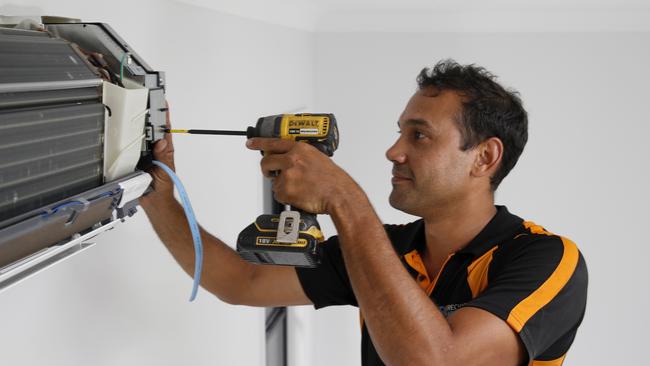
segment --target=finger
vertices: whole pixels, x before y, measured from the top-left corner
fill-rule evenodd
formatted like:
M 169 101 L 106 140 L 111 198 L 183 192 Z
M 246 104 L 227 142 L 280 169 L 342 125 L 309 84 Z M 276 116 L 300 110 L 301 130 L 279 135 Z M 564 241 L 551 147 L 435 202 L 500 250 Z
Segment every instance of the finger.
M 153 151 L 154 159 L 162 162 L 168 165 L 173 162 L 173 152 L 174 154 L 173 146 L 171 146 L 166 139 L 162 139 L 153 144 Z
M 276 172 L 280 172 L 289 168 L 292 166 L 292 162 L 286 155 L 282 154 L 270 154 L 272 155 L 267 155 L 262 159 L 260 163 L 263 174 L 267 177 L 273 177 L 278 176 Z
M 165 139 L 161 139 L 154 143 L 153 148 L 153 159 L 162 163 L 175 170 L 173 159 L 173 150 Z M 160 168 L 155 166 L 148 172 L 153 173 L 160 178 L 166 179 L 166 173 Z
M 154 159 L 159 161 L 174 169 L 174 148 L 171 133 L 166 133 L 163 139 L 158 140 L 153 147 L 153 151 Z M 171 128 L 170 116 L 169 103 L 165 99 L 166 109 L 166 122 L 165 124 L 167 128 Z
M 170 111 L 169 104 L 167 100 L 165 100 L 166 106 L 166 123 L 165 125 L 167 129 L 171 129 Z M 173 146 L 172 133 L 166 133 L 164 137 L 164 138 L 167 142 L 167 145 L 171 147 L 172 152 L 173 150 Z
M 277 138 L 252 138 L 247 140 L 246 145 L 249 149 L 256 150 L 260 150 L 272 154 L 285 153 L 292 149 L 296 143 L 296 142 L 290 140 L 286 140 Z
M 153 144 L 153 158 L 158 161 L 166 165 L 171 169 L 175 171 L 174 160 L 174 150 L 171 133 L 165 133 L 162 139 L 160 139 Z M 152 183 L 153 190 L 160 193 L 160 194 L 173 195 L 173 184 L 171 179 L 165 171 L 161 168 L 153 165 L 148 171 L 154 179 Z M 166 118 L 165 125 L 169 130 L 171 127 L 169 105 L 165 99 L 166 111 Z
M 284 205 L 285 204 L 289 204 L 288 200 L 285 193 L 285 183 L 283 177 L 279 177 L 273 180 L 272 189 L 274 199 L 280 203 Z
M 153 144 L 154 155 L 158 155 L 163 152 L 167 148 L 168 144 L 168 143 L 166 139 L 161 139 L 156 142 Z

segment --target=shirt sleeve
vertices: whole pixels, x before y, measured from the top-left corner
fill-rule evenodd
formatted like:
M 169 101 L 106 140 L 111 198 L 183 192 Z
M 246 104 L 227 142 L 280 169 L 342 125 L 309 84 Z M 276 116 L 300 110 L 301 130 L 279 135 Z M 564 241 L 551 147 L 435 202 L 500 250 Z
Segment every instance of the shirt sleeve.
M 584 315 L 587 295 L 587 269 L 584 259 L 574 243 L 568 239 L 553 235 L 548 235 L 519 245 L 503 258 L 497 258 L 497 252 L 488 272 L 487 288 L 465 306 L 480 308 L 490 312 L 504 320 L 520 337 L 528 353 L 529 360 L 562 357 L 567 350 Z
M 322 244 L 322 252 L 321 263 L 318 267 L 312 268 L 306 268 L 296 267 L 295 269 L 304 292 L 314 305 L 315 309 L 333 305 L 349 305 L 358 306 L 356 298 L 353 293 L 340 248 L 339 241 L 337 236 L 333 236 Z

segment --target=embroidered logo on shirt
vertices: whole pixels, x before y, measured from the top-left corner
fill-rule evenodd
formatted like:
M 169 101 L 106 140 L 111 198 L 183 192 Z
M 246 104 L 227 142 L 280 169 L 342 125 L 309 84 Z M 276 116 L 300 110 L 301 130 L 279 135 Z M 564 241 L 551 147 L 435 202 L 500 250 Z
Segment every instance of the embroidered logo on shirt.
M 452 313 L 457 310 L 465 306 L 465 303 L 461 304 L 452 304 L 443 306 L 439 306 L 439 308 L 443 316 L 447 317 Z

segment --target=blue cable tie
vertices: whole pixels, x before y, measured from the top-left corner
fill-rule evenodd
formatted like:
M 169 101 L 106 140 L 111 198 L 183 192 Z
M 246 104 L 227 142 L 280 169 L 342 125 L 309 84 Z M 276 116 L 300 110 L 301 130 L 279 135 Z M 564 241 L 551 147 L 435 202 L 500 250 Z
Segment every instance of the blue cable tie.
M 51 210 L 41 212 L 41 217 L 47 217 L 56 213 L 59 209 L 75 205 L 85 205 L 86 203 L 76 200 L 65 202 L 61 204 L 50 209 Z M 108 196 L 114 196 L 116 193 L 108 191 L 99 195 L 88 201 L 88 202 L 92 202 L 98 199 Z M 117 193 L 118 193 L 122 190 L 118 188 Z
M 59 209 L 70 206 L 77 205 L 84 205 L 84 203 L 80 201 L 69 201 L 56 206 L 49 211 L 45 211 L 40 214 L 44 217 L 47 217 L 56 213 Z
M 199 228 L 189 198 L 183 185 L 177 175 L 166 165 L 154 159 L 153 164 L 161 168 L 169 175 L 177 189 L 182 202 L 183 208 L 189 224 L 193 239 L 195 251 L 195 264 L 194 279 L 191 296 L 189 302 L 193 301 L 196 297 L 200 281 L 203 259 L 203 248 Z
M 121 189 L 117 189 L 116 192 L 108 191 L 101 194 L 93 198 L 92 201 L 105 197 L 110 197 L 115 195 L 121 191 Z

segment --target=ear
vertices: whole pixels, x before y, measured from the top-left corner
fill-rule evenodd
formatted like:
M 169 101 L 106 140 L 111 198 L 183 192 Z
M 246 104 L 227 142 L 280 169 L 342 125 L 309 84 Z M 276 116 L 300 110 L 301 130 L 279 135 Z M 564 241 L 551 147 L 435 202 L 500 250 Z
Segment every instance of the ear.
M 497 169 L 502 159 L 504 147 L 502 141 L 496 137 L 491 137 L 480 144 L 475 148 L 477 153 L 475 157 L 475 161 L 470 174 L 474 177 L 483 177 L 485 176 L 492 177 Z

